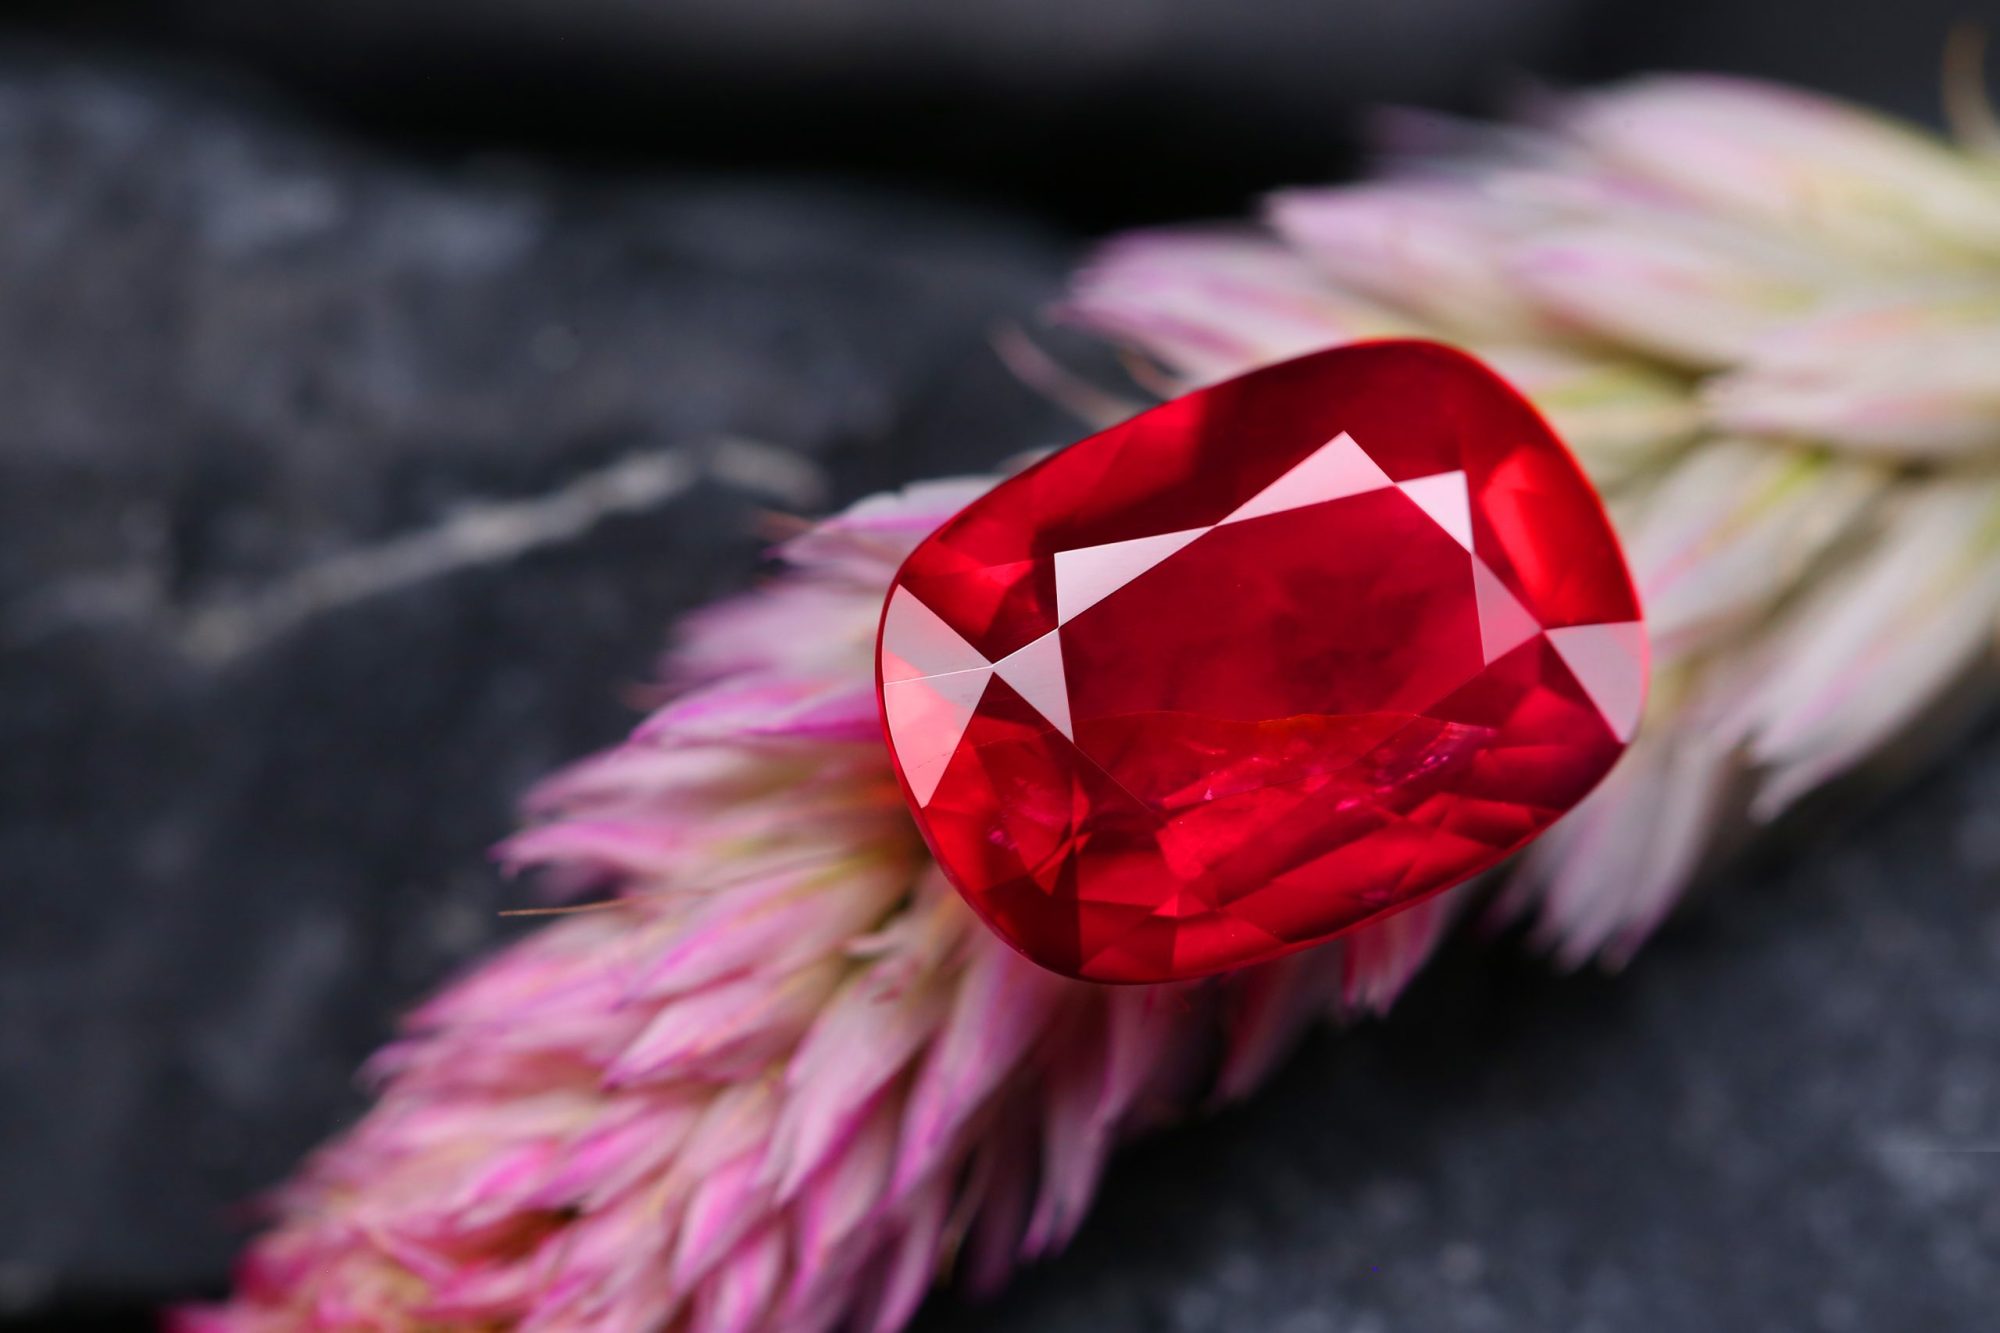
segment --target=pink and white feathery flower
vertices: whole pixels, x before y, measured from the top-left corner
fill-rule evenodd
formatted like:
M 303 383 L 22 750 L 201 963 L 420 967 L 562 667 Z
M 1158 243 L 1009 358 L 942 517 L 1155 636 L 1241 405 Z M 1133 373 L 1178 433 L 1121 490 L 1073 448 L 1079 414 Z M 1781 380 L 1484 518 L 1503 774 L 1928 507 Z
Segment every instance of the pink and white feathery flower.
M 883 593 L 904 553 L 989 483 L 926 482 L 864 503 L 789 540 L 768 586 L 690 618 L 667 665 L 668 700 L 626 743 L 547 782 L 506 856 L 560 892 L 603 899 L 511 945 L 420 1009 L 371 1067 L 378 1103 L 279 1192 L 227 1305 L 177 1313 L 179 1332 L 632 1333 L 899 1328 L 941 1275 L 983 1291 L 1074 1233 L 1114 1146 L 1160 1120 L 1252 1090 L 1311 1022 L 1389 1004 L 1475 890 L 1459 889 L 1324 947 L 1216 980 L 1154 988 L 1102 988 L 1025 964 L 979 925 L 926 856 L 892 778 L 873 699 L 872 641 Z M 1623 958 L 1669 910 L 1722 829 L 1764 817 L 1873 755 L 1990 656 L 2000 592 L 2000 178 L 1992 161 L 1819 97 L 1729 80 L 1659 79 L 1566 103 L 1532 129 L 1498 136 L 1426 126 L 1395 176 L 1276 200 L 1269 229 L 1155 234 L 1115 240 L 1080 276 L 1065 313 L 1196 384 L 1337 341 L 1424 332 L 1469 346 L 1514 379 L 1561 428 L 1608 497 L 1649 605 L 1657 652 L 1655 691 L 1641 738 L 1601 789 L 1532 849 L 1502 893 L 1565 962 Z
M 278 1222 L 245 1258 L 231 1305 L 177 1315 L 179 1333 L 466 1328 L 608 1333 L 899 1328 L 946 1267 L 974 1291 L 993 1289 L 1017 1263 L 1060 1249 L 1084 1216 L 1108 1152 L 1131 1134 L 1192 1107 L 1250 1092 L 1313 1020 L 1387 1005 L 1435 943 L 1453 910 L 1449 895 L 1345 941 L 1213 984 L 1111 989 L 1060 978 L 1024 961 L 980 926 L 923 852 L 891 773 L 874 704 L 871 648 L 883 588 L 910 547 L 987 483 L 934 483 L 865 502 L 782 547 L 787 568 L 763 589 L 690 618 L 667 670 L 677 694 L 621 746 L 558 775 L 531 798 L 539 819 L 504 851 L 569 893 L 613 894 L 612 905 L 563 917 L 478 967 L 411 1016 L 404 1036 L 372 1062 L 378 1105 L 272 1201 Z
M 1812 94 L 1732 79 L 1664 76 L 1547 106 L 1531 127 L 1501 132 L 1405 118 L 1394 173 L 1370 182 L 1278 195 L 1266 231 L 1233 235 L 1224 254 L 1212 233 L 1163 233 L 1113 242 L 1083 272 L 1065 313 L 1194 385 L 1277 358 L 1311 339 L 1294 321 L 1273 337 L 1274 276 L 1292 272 L 1325 342 L 1383 329 L 1453 340 L 1484 356 L 1547 412 L 1602 490 L 1625 540 L 1653 635 L 1655 687 L 1640 737 L 1610 780 L 1530 851 L 1501 901 L 1539 916 L 1538 935 L 1567 962 L 1623 958 L 1667 912 L 1723 830 L 1765 819 L 1879 751 L 1969 676 L 1988 680 L 2000 597 L 2000 510 L 1989 474 L 2000 461 L 2000 163 L 1922 132 Z M 1241 255 L 1251 252 L 1262 282 L 1246 286 Z

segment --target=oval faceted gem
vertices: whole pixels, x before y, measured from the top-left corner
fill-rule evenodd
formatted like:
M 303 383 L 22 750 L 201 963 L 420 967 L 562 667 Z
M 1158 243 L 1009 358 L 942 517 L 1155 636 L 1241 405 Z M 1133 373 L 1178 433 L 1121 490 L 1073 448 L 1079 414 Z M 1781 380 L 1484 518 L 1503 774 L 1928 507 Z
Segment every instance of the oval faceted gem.
M 917 821 L 944 870 L 986 922 L 1032 960 L 1064 974 L 1114 983 L 1180 979 L 1268 959 L 1394 912 L 1496 864 L 1581 800 L 1619 757 L 1640 718 L 1648 647 L 1623 556 L 1596 495 L 1558 439 L 1521 396 L 1471 357 L 1434 343 L 1396 341 L 1337 347 L 1194 392 L 1065 449 L 979 498 L 917 547 L 898 574 L 886 603 L 879 644 L 880 695 L 890 748 Z

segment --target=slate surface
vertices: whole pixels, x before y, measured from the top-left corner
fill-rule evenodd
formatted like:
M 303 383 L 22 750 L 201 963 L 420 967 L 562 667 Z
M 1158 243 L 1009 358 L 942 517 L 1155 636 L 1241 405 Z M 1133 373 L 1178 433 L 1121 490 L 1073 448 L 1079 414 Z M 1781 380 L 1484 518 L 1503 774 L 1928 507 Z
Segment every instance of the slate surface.
M 799 185 L 561 180 L 501 161 L 440 173 L 396 165 L 217 98 L 81 66 L 12 67 L 0 79 L 0 866 L 0 1312 L 212 1282 L 231 1250 L 231 1209 L 351 1111 L 350 1073 L 402 1005 L 497 932 L 496 908 L 528 900 L 489 872 L 484 850 L 509 829 L 511 802 L 539 774 L 619 735 L 672 615 L 754 575 L 759 509 L 809 510 L 898 478 L 978 465 L 1063 438 L 1068 423 L 1009 377 L 985 343 L 996 321 L 1031 317 L 1065 267 L 1066 250 L 1028 226 L 894 198 Z
M 1387 1021 L 1313 1041 L 1261 1097 L 1210 1122 L 1141 1147 L 1117 1164 L 1076 1247 L 981 1311 L 932 1307 L 921 1333 L 1126 1329 L 1186 1333 L 1879 1333 L 1976 1333 L 1994 1328 L 2000 1290 L 2000 736 L 1989 728 L 1935 777 L 1883 804 L 1828 823 L 1804 819 L 1778 849 L 1718 885 L 1620 976 L 1556 977 L 1515 950 L 1463 941 L 1435 964 Z
M 1052 291 L 1068 247 L 1022 223 L 822 186 L 558 177 L 509 161 L 427 170 L 295 128 L 241 100 L 92 67 L 0 67 L 0 920 L 0 1309 L 52 1328 L 143 1326 L 143 1302 L 214 1282 L 230 1246 L 229 1208 L 354 1109 L 348 1074 L 404 1002 L 496 933 L 495 907 L 520 900 L 482 862 L 522 785 L 625 725 L 619 685 L 638 682 L 671 614 L 755 571 L 754 510 L 814 503 L 1061 438 L 1069 428 L 1005 377 L 982 346 L 994 319 L 1025 316 Z M 1798 845 L 1729 882 L 1619 978 L 1554 978 L 1510 948 L 1456 948 L 1386 1023 L 1315 1042 L 1263 1098 L 1125 1158 L 1074 1251 L 985 1308 L 935 1303 L 924 1328 L 1439 1333 L 1467 1330 L 1989 1330 L 2000 1289 L 2000 916 L 2000 741 L 1989 733 L 1940 777 L 1866 819 L 1802 826 Z

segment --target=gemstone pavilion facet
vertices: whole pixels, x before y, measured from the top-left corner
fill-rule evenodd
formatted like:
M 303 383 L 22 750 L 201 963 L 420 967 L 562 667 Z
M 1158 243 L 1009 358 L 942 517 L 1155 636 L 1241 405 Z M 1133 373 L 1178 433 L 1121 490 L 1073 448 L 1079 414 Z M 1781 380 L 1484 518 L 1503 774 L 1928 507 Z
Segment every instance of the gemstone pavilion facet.
M 885 607 L 879 646 L 879 686 L 890 750 L 921 829 L 947 874 L 986 922 L 1031 959 L 1070 976 L 1123 983 L 1180 979 L 1267 959 L 1394 912 L 1497 863 L 1579 801 L 1613 765 L 1637 726 L 1646 684 L 1647 641 L 1621 551 L 1596 495 L 1556 436 L 1519 395 L 1474 359 L 1437 344 L 1401 341 L 1338 347 L 1201 389 L 1067 448 L 985 494 L 921 544 L 898 573 Z

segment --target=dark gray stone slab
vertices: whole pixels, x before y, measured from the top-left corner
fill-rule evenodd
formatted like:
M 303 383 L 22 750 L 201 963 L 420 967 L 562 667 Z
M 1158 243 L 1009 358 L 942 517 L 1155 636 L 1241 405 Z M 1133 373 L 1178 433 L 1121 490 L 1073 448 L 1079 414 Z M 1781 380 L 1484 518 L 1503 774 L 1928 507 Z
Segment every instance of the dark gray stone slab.
M 1058 439 L 1070 427 L 1001 370 L 985 341 L 997 320 L 1031 318 L 1067 262 L 1062 246 L 1023 224 L 826 186 L 561 178 L 503 161 L 416 170 L 224 102 L 102 69 L 16 65 L 0 75 L 0 865 L 0 1314 L 67 1298 L 149 1298 L 218 1281 L 245 1201 L 352 1110 L 351 1072 L 406 1002 L 499 932 L 495 909 L 527 900 L 485 863 L 520 791 L 541 773 L 619 735 L 672 616 L 755 575 L 760 509 L 811 510 L 893 478 L 975 465 Z
M 525 782 L 620 731 L 663 625 L 678 609 L 754 575 L 753 514 L 991 460 L 1069 430 L 1000 372 L 982 345 L 994 318 L 1026 314 L 1058 281 L 1065 247 L 1015 222 L 826 187 L 556 177 L 504 160 L 419 170 L 229 104 L 109 71 L 0 68 L 0 866 L 0 1309 L 142 1328 L 145 1303 L 215 1283 L 232 1242 L 231 1209 L 356 1107 L 349 1073 L 407 1000 L 498 933 L 495 908 L 521 900 L 482 864 Z M 2000 859 L 2000 743 L 1990 733 L 1941 777 L 1864 819 L 1801 821 L 1786 852 L 1735 876 L 1618 978 L 1554 978 L 1509 945 L 1454 947 L 1387 1022 L 1315 1041 L 1263 1098 L 1125 1157 L 1074 1250 L 989 1307 L 934 1303 L 924 1328 L 1385 1332 L 1988 1329 L 2000 1290 L 2000 985 L 1992 884 Z
M 966 1333 L 1127 1329 L 1185 1333 L 1882 1333 L 1972 1333 L 1993 1328 L 2000 1283 L 2000 739 L 1989 733 L 1939 777 L 1858 819 L 1802 820 L 1783 851 L 1725 881 L 1620 976 L 1555 977 L 1513 948 L 1462 941 L 1434 965 L 1388 1020 L 1311 1042 L 1263 1097 L 1138 1149 L 1111 1170 L 1099 1207 L 1073 1250 L 986 1308 L 935 1307 L 920 1328 Z

